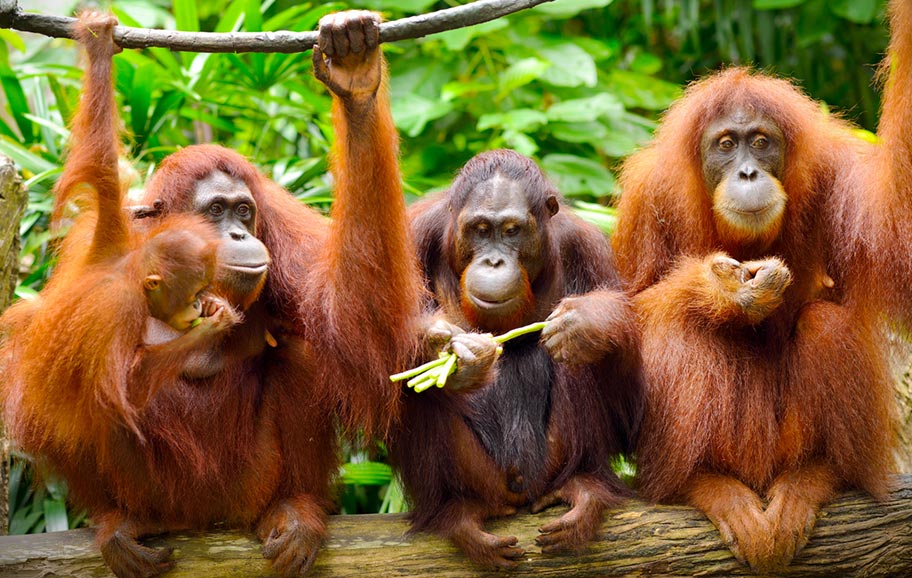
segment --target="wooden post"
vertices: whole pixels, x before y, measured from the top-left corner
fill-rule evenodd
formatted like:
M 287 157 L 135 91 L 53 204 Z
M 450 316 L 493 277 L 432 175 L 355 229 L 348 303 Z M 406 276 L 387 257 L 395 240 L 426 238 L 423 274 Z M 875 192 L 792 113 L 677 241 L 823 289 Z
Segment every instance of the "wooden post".
M 702 513 L 687 507 L 653 506 L 635 500 L 622 508 L 609 512 L 603 525 L 601 539 L 581 553 L 543 557 L 534 542 L 538 527 L 562 514 L 566 508 L 553 508 L 536 515 L 525 514 L 490 523 L 489 530 L 499 535 L 515 535 L 528 554 L 516 570 L 489 575 L 513 578 L 536 576 L 749 576 L 749 570 L 736 561 L 721 541 L 718 532 Z M 809 544 L 782 575 L 800 577 L 851 577 L 912 576 L 912 476 L 896 477 L 896 487 L 887 500 L 880 503 L 858 493 L 847 494 L 823 510 Z M 309 577 L 421 576 L 462 577 L 483 574 L 448 542 L 426 534 L 408 535 L 404 516 L 396 515 L 331 516 L 329 537 Z M 0 573 L 4 578 L 50 576 L 94 577 L 111 576 L 93 544 L 93 530 L 84 529 L 50 534 L 0 537 Z M 204 576 L 209 578 L 271 575 L 258 542 L 248 533 L 219 530 L 207 533 L 169 535 L 145 541 L 147 546 L 175 548 L 176 568 L 167 574 L 169 578 Z
M 20 245 L 19 227 L 27 202 L 27 193 L 11 159 L 0 153 L 0 313 L 11 303 L 18 278 Z M 9 443 L 0 423 L 0 535 L 6 534 L 8 528 L 9 512 L 9 497 L 8 493 L 9 481 Z

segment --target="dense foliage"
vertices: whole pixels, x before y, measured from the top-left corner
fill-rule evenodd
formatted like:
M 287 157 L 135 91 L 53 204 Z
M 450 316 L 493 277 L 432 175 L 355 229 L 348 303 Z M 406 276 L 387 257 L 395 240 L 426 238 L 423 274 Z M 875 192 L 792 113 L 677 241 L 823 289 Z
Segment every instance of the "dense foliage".
M 582 214 L 609 231 L 613 225 L 612 197 L 618 193 L 614 175 L 619 161 L 649 139 L 660 111 L 676 98 L 686 82 L 725 63 L 748 63 L 798 79 L 809 93 L 871 130 L 879 107 L 871 76 L 887 42 L 882 20 L 885 0 L 558 0 L 508 18 L 415 41 L 387 45 L 395 119 L 402 136 L 402 164 L 407 194 L 412 198 L 445 186 L 459 167 L 476 152 L 506 146 L 535 157 Z M 135 172 L 136 189 L 164 156 L 184 145 L 213 141 L 239 150 L 303 201 L 325 208 L 331 199 L 332 179 L 327 173 L 327 154 L 331 139 L 328 93 L 310 75 L 310 54 L 193 54 L 156 49 L 124 52 L 116 58 L 118 96 L 129 144 L 123 170 Z M 73 43 L 0 30 L 0 152 L 14 158 L 26 175 L 31 203 L 20 228 L 24 238 L 19 296 L 28 297 L 40 289 L 52 264 L 48 251 L 50 191 L 61 170 L 67 120 L 77 100 L 81 74 Z M 351 7 L 382 10 L 387 20 L 461 3 L 450 0 L 356 0 L 330 3 L 283 0 L 119 0 L 111 6 L 123 25 L 215 31 L 312 30 L 323 14 Z M 19 459 L 13 465 L 11 512 L 13 533 L 62 528 L 82 521 L 63 507 L 65 488 L 53 480 L 31 487 L 31 470 Z M 352 450 L 342 473 L 342 509 L 347 512 L 401 510 L 404 502 L 379 449 L 372 456 Z

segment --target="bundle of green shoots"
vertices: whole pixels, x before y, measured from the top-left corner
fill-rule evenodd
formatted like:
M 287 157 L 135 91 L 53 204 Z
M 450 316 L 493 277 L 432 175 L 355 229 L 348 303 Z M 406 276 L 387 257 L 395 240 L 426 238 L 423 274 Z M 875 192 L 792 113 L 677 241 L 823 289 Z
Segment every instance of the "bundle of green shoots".
M 407 380 L 406 385 L 416 392 L 421 392 L 435 385 L 440 388 L 444 387 L 449 376 L 456 371 L 458 356 L 454 353 L 441 351 L 437 359 L 401 373 L 389 376 L 392 382 Z M 543 330 L 548 322 L 538 322 L 529 325 L 517 328 L 495 337 L 494 341 L 500 344 L 523 335 Z M 498 354 L 502 349 L 498 347 Z

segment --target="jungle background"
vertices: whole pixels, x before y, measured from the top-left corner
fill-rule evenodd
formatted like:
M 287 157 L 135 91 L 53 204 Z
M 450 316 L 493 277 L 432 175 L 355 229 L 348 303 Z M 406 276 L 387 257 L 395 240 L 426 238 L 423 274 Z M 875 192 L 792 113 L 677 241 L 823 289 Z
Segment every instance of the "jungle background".
M 873 75 L 886 47 L 885 0 L 557 0 L 507 18 L 422 39 L 383 45 L 389 64 L 393 112 L 401 137 L 402 172 L 408 201 L 446 187 L 458 169 L 476 152 L 507 146 L 535 158 L 581 215 L 610 233 L 614 225 L 615 175 L 620 162 L 650 138 L 662 111 L 695 79 L 726 64 L 747 64 L 793 79 L 826 109 L 856 122 L 861 138 L 873 138 L 880 103 Z M 137 191 L 161 159 L 181 146 L 212 141 L 238 150 L 304 202 L 326 211 L 333 195 L 326 157 L 331 144 L 330 95 L 311 75 L 310 54 L 194 54 L 152 49 L 127 50 L 115 57 L 118 99 L 128 149 L 123 168 L 134 173 Z M 48 218 L 53 186 L 61 172 L 68 132 L 66 126 L 77 100 L 82 75 L 74 42 L 0 29 L 0 150 L 21 167 L 30 201 L 19 230 L 23 237 L 17 298 L 30 298 L 40 290 L 53 266 Z M 123 0 L 106 3 L 124 25 L 197 31 L 313 30 L 323 14 L 350 8 L 378 9 L 388 20 L 465 3 L 452 0 L 355 0 L 347 2 L 303 2 L 285 0 Z M 65 483 L 49 477 L 36 481 L 27 457 L 13 451 L 10 481 L 10 534 L 62 530 L 85 524 L 85 514 L 67 509 Z M 381 448 L 370 453 L 347 447 L 339 479 L 341 512 L 401 512 L 407 507 Z M 23 10 L 70 16 L 78 3 L 71 0 L 20 0 Z

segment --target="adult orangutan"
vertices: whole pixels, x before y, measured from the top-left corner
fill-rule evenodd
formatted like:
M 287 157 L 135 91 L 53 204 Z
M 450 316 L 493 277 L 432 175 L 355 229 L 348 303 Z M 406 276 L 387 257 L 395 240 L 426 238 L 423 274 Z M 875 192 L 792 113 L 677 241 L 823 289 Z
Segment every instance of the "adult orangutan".
M 95 227 L 80 227 L 64 242 L 58 267 L 39 301 L 3 317 L 10 333 L 2 352 L 7 390 L 4 415 L 17 442 L 67 478 L 74 501 L 87 508 L 98 530 L 97 541 L 108 565 L 120 577 L 156 576 L 172 566 L 168 552 L 142 547 L 136 539 L 151 533 L 186 528 L 204 528 L 215 522 L 254 527 L 275 570 L 284 577 L 306 573 L 324 536 L 330 481 L 338 466 L 333 415 L 337 411 L 346 426 L 361 424 L 370 432 L 384 431 L 399 394 L 386 377 L 414 354 L 420 283 L 407 233 L 396 155 L 397 141 L 382 80 L 377 16 L 364 11 L 324 17 L 314 55 L 315 74 L 334 92 L 336 201 L 331 224 L 260 174 L 241 155 L 216 146 L 189 146 L 165 160 L 146 190 L 162 215 L 134 229 L 153 229 L 183 215 L 201 215 L 218 230 L 218 270 L 211 290 L 244 317 L 212 344 L 195 348 L 191 357 L 155 358 L 156 344 L 127 348 L 118 342 L 125 335 L 118 324 L 99 325 L 92 312 L 106 309 L 111 292 L 84 294 L 85 271 L 114 274 L 123 263 L 111 240 L 141 234 L 105 226 L 119 220 L 99 218 Z M 111 72 L 114 17 L 89 13 L 80 18 L 75 33 L 90 55 L 85 90 L 73 127 L 71 149 L 58 192 L 60 202 L 81 186 L 97 189 L 100 214 L 120 206 L 117 172 L 118 135 Z M 142 292 L 144 278 L 126 276 Z M 84 302 L 74 319 L 74 301 Z M 140 312 L 122 321 L 134 325 Z M 123 419 L 125 407 L 133 422 Z
M 647 392 L 647 410 L 637 452 L 639 487 L 650 500 L 687 502 L 707 513 L 736 557 L 758 571 L 771 571 L 788 564 L 810 537 L 819 508 L 845 488 L 859 488 L 879 497 L 886 493 L 894 443 L 892 398 L 881 317 L 883 309 L 908 321 L 910 310 L 910 251 L 912 105 L 912 3 L 896 1 L 891 4 L 892 40 L 878 145 L 855 139 L 846 124 L 826 114 L 790 83 L 735 67 L 696 83 L 667 113 L 652 144 L 623 165 L 620 222 L 613 242 L 621 274 L 637 293 L 635 304 L 642 322 L 642 351 Z
M 524 554 L 515 537 L 499 537 L 483 531 L 485 520 L 515 512 L 517 507 L 530 506 L 535 512 L 562 500 L 572 507 L 568 513 L 541 528 L 536 542 L 545 553 L 582 549 L 597 534 L 605 507 L 619 503 L 629 492 L 609 467 L 611 460 L 631 447 L 641 409 L 636 322 L 612 264 L 611 248 L 601 232 L 564 209 L 560 195 L 533 161 L 513 151 L 499 150 L 479 154 L 465 165 L 448 191 L 410 207 L 412 228 L 434 307 L 443 319 L 429 330 L 430 341 L 446 345 L 459 355 L 459 368 L 442 391 L 406 392 L 402 425 L 390 448 L 412 505 L 412 529 L 431 531 L 450 539 L 480 566 L 511 568 Z M 491 338 L 458 329 L 500 333 L 550 316 L 541 344 L 536 334 L 506 342 L 494 370 L 495 344 Z

